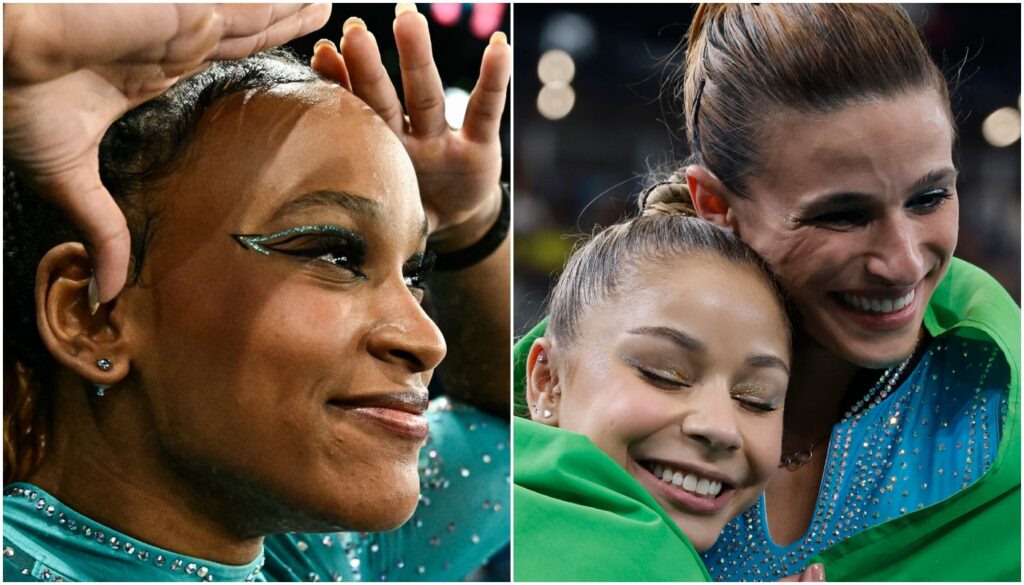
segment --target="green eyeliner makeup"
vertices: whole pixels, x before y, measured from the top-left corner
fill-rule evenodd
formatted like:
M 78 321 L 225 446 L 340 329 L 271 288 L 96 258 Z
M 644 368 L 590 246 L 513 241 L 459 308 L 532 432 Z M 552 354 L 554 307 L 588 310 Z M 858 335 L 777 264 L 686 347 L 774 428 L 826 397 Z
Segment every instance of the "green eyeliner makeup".
M 233 234 L 232 236 L 244 247 L 265 255 L 270 255 L 272 251 L 282 251 L 275 249 L 274 245 L 290 242 L 297 236 L 308 234 L 337 234 L 347 239 L 357 241 L 365 247 L 362 238 L 347 229 L 331 225 L 313 225 L 291 228 L 267 235 L 257 234 Z
M 291 228 L 270 234 L 233 234 L 236 241 L 245 248 L 267 256 L 275 253 L 323 263 L 351 273 L 361 280 L 366 280 L 367 276 L 361 271 L 367 255 L 367 247 L 364 239 L 356 233 L 342 227 L 330 225 L 310 225 Z

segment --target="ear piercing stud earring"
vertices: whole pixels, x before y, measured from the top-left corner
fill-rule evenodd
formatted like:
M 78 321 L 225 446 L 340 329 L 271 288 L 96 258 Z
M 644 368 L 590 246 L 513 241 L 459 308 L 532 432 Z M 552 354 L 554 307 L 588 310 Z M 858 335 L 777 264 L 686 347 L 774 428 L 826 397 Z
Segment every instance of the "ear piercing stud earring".
M 547 358 L 545 354 L 543 353 L 539 353 L 537 357 L 537 361 L 541 363 L 545 363 L 547 362 Z
M 106 358 L 101 358 L 96 361 L 97 367 L 102 371 L 106 372 L 111 370 L 113 366 L 112 362 Z
M 546 409 L 543 412 L 543 418 L 547 419 L 551 417 L 552 416 L 552 412 L 550 410 Z

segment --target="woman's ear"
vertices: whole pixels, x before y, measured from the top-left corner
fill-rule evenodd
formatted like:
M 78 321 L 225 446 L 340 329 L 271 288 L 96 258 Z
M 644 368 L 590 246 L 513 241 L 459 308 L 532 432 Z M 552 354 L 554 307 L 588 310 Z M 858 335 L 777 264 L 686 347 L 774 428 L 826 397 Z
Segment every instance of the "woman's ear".
M 69 242 L 56 246 L 45 254 L 37 269 L 35 291 L 38 327 L 43 343 L 56 359 L 86 381 L 105 388 L 121 381 L 128 374 L 130 361 L 120 321 L 121 311 L 115 311 L 116 301 L 101 305 L 95 315 L 90 311 L 88 288 L 92 273 L 88 252 L 81 243 Z
M 560 383 L 553 359 L 552 345 L 549 339 L 541 337 L 534 341 L 529 353 L 527 361 L 527 387 L 526 396 L 531 418 L 534 421 L 553 426 L 558 426 L 561 391 Z
M 731 230 L 738 236 L 738 231 L 732 203 L 737 197 L 708 169 L 699 165 L 690 165 L 685 172 L 687 182 L 696 213 L 702 218 L 723 228 Z

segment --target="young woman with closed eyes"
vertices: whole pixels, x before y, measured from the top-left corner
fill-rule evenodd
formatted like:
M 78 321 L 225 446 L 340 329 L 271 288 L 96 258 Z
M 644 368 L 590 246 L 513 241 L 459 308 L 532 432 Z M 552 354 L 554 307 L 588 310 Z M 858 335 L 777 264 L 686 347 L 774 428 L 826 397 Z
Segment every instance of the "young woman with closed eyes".
M 690 159 L 680 163 L 668 182 L 686 188 L 695 214 L 735 234 L 765 260 L 790 301 L 794 340 L 779 467 L 754 505 L 729 524 L 703 558 L 712 577 L 719 580 L 770 580 L 797 573 L 811 563 L 823 562 L 829 578 L 841 580 L 1019 580 L 1019 468 L 1020 310 L 992 277 L 953 256 L 957 244 L 960 197 L 953 155 L 956 131 L 946 80 L 932 60 L 907 14 L 898 5 L 766 4 L 702 4 L 690 24 L 676 95 L 684 109 Z M 523 340 L 516 366 L 525 366 L 528 346 L 543 326 Z

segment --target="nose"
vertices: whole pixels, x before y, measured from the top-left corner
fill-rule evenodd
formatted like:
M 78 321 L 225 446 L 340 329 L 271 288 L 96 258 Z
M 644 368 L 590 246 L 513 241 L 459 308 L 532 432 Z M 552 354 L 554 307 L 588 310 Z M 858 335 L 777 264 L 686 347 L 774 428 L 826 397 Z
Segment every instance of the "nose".
M 379 360 L 405 368 L 414 373 L 426 372 L 435 369 L 446 354 L 446 345 L 441 332 L 403 282 L 399 281 L 398 286 L 388 286 L 387 291 L 381 290 L 375 306 L 379 316 L 377 322 L 369 334 L 368 351 Z
M 917 283 L 924 277 L 927 268 L 925 262 L 915 224 L 902 213 L 897 212 L 892 214 L 878 224 L 878 229 L 867 234 L 871 239 L 871 247 L 866 264 L 866 271 L 886 284 L 900 286 L 911 286 Z
M 701 399 L 695 408 L 689 411 L 682 422 L 681 429 L 684 435 L 703 445 L 711 452 L 726 453 L 737 451 L 742 447 L 743 439 L 737 423 L 735 404 L 724 384 L 719 387 L 703 389 Z

